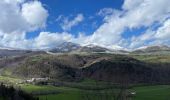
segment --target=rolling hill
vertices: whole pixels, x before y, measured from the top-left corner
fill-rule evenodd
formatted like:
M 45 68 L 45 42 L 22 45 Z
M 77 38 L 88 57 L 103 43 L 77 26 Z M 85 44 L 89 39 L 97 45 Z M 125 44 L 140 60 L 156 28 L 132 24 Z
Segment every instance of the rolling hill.
M 113 53 L 108 49 L 94 45 L 90 45 L 82 47 L 82 46 L 72 43 L 63 43 L 58 47 L 49 52 L 58 53 L 62 53 L 58 55 L 49 54 L 44 51 L 19 50 L 15 50 L 1 49 L 0 52 L 1 59 L 0 60 L 0 75 L 10 76 L 14 77 L 23 78 L 29 78 L 50 77 L 51 79 L 58 80 L 71 81 L 75 81 L 87 78 L 91 78 L 97 80 L 107 81 L 111 81 L 115 83 L 119 83 L 123 81 L 127 81 L 130 83 L 170 83 L 169 75 L 170 77 L 170 61 L 169 63 L 170 56 L 168 55 L 170 48 L 167 46 L 155 46 L 139 49 L 135 51 L 131 52 L 131 54 L 126 54 L 126 55 L 118 53 L 117 54 Z M 161 55 L 161 54 L 165 52 L 167 53 L 165 55 Z M 149 55 L 152 54 L 159 54 L 159 55 Z M 78 53 L 72 53 L 76 51 Z M 81 52 L 87 52 L 82 54 Z M 121 51 L 124 52 L 126 51 Z
M 165 45 L 160 45 L 158 46 L 151 46 L 140 48 L 136 50 L 135 50 L 131 53 L 136 54 L 170 54 L 170 47 L 169 47 Z
M 16 76 L 14 77 L 24 78 L 47 77 L 51 77 L 49 78 L 58 80 L 67 81 L 77 81 L 86 78 L 91 78 L 96 80 L 111 81 L 115 83 L 125 82 L 134 83 L 147 83 L 151 84 L 166 83 L 170 82 L 170 79 L 168 78 L 170 74 L 170 64 L 168 63 L 160 63 L 146 62 L 126 55 L 104 54 L 84 54 L 86 55 L 78 54 L 68 54 L 58 55 L 40 54 L 36 54 L 38 55 L 33 55 L 22 58 L 15 57 L 13 58 L 1 60 L 1 71 L 1 75 Z

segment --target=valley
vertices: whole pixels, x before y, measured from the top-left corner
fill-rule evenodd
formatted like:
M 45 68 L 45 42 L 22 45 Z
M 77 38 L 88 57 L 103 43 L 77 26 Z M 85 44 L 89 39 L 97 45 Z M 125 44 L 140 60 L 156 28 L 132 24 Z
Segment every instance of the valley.
M 170 0 L 0 0 L 0 100 L 170 100 Z
M 121 98 L 125 98 L 123 100 L 152 100 L 150 99 L 159 100 L 165 100 L 169 98 L 170 84 L 170 62 L 170 54 L 137 54 L 132 52 L 128 54 L 108 53 L 102 53 L 98 52 L 92 53 L 76 53 L 70 53 L 50 54 L 45 52 L 35 51 L 31 51 L 31 53 L 20 53 L 16 55 L 7 56 L 0 58 L 0 82 L 10 86 L 14 86 L 16 89 L 20 89 L 34 96 L 39 98 L 39 100 L 57 100 L 118 100 L 122 100 Z

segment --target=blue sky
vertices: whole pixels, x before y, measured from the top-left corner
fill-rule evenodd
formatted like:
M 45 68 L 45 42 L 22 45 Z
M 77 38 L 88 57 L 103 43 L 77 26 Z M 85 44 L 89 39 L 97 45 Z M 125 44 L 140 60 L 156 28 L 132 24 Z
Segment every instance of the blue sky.
M 72 1 L 64 0 L 55 0 L 51 1 L 47 0 L 41 0 L 41 1 L 46 9 L 49 11 L 50 16 L 48 17 L 47 26 L 43 31 L 57 32 L 61 32 L 63 31 L 59 24 L 56 20 L 60 15 L 67 16 L 71 19 L 72 18 L 79 13 L 82 13 L 86 18 L 79 26 L 73 27 L 73 29 L 68 32 L 70 32 L 75 35 L 76 35 L 80 32 L 84 32 L 89 35 L 90 34 L 92 34 L 97 28 L 98 27 L 102 24 L 102 17 L 98 16 L 97 15 L 97 11 L 98 13 L 101 9 L 106 8 L 120 9 L 121 11 L 121 7 L 123 3 L 123 0 L 86 0 L 76 0 Z M 32 33 L 28 34 L 27 38 L 33 38 L 39 34 L 41 30 L 40 31 L 30 32 Z M 96 27 L 94 27 L 93 23 L 95 23 L 96 21 Z M 95 18 L 90 18 L 90 17 L 94 17 Z
M 4 47 L 26 49 L 44 49 L 54 47 L 63 42 L 72 42 L 77 43 L 83 46 L 85 45 L 92 44 L 101 46 L 112 49 L 123 49 L 130 50 L 139 48 L 144 46 L 159 45 L 170 45 L 170 5 L 169 7 L 170 1 L 168 0 L 109 0 L 68 0 L 5 0 L 1 0 L 0 3 L 0 48 Z

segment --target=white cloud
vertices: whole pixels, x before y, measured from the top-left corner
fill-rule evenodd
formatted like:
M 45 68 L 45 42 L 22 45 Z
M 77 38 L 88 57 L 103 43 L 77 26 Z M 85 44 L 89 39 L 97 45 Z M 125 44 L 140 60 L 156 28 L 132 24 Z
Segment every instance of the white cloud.
M 157 39 L 170 39 L 170 19 L 166 21 L 165 21 L 162 27 L 159 28 L 156 33 L 155 36 Z
M 154 32 L 150 30 L 149 30 L 144 33 L 138 36 L 133 36 L 131 39 L 129 44 L 128 45 L 129 47 L 128 48 L 132 49 L 142 47 L 140 46 L 145 46 L 149 44 L 146 42 L 151 41 L 155 40 L 154 39 Z
M 25 33 L 16 34 L 18 33 L 5 34 L 1 32 L 0 33 L 0 47 L 7 47 L 20 49 L 20 48 L 24 49 L 25 48 L 31 48 L 32 46 L 31 47 L 32 42 L 31 44 L 32 41 L 29 41 L 25 39 Z
M 72 41 L 70 40 L 74 37 L 70 34 L 68 33 L 63 32 L 65 33 L 55 33 L 45 32 L 41 32 L 39 36 L 36 38 L 35 37 L 34 43 L 35 41 L 34 46 L 34 48 L 45 49 L 52 47 L 55 47 L 58 46 L 56 45 L 65 41 Z
M 170 19 L 168 19 L 162 24 L 164 25 L 160 26 L 157 30 L 149 30 L 145 32 L 145 33 L 141 35 L 136 37 L 132 37 L 130 43 L 130 48 L 136 48 L 141 46 L 150 45 L 156 45 L 165 44 L 169 44 L 170 46 L 170 38 L 169 40 L 170 36 Z
M 129 28 L 133 28 L 137 27 L 146 26 L 146 27 L 151 25 L 155 22 L 157 22 L 162 23 L 166 18 L 170 16 L 169 14 L 170 10 L 170 8 L 169 3 L 168 5 L 169 0 L 155 0 L 157 1 L 149 0 L 143 0 L 143 1 L 139 3 L 135 3 L 137 4 L 136 7 L 129 9 L 128 12 L 125 17 L 126 17 L 128 21 L 127 24 Z
M 25 38 L 26 34 L 27 33 L 22 33 L 18 34 L 14 33 L 9 34 L 5 34 L 1 32 L 0 33 L 0 47 L 7 47 L 21 49 L 46 49 L 50 48 L 55 47 L 59 44 L 66 41 L 73 41 L 74 37 L 69 33 L 64 32 L 62 33 L 55 33 L 45 32 L 41 32 L 39 36 L 33 39 L 27 39 Z
M 104 16 L 108 15 L 113 14 L 113 13 L 115 10 L 111 8 L 104 8 L 100 10 L 100 11 L 96 14 L 100 16 Z
M 35 1 L 33 2 L 24 3 L 22 6 L 22 15 L 24 19 L 25 19 L 28 24 L 30 24 L 31 27 L 33 27 L 33 29 L 42 28 L 40 27 L 45 27 L 46 22 L 48 15 L 48 11 L 45 9 L 44 8 L 41 3 L 42 2 Z
M 64 31 L 72 30 L 70 29 L 75 26 L 76 26 L 84 20 L 84 18 L 83 14 L 78 14 L 74 19 L 70 20 L 66 17 L 66 19 L 65 17 L 62 24 L 61 22 L 61 26 Z M 61 19 L 60 16 L 59 18 Z
M 41 28 L 45 27 L 48 15 L 48 11 L 44 8 L 40 1 L 22 2 L 25 0 L 0 0 L 0 14 L 1 18 L 0 23 L 0 46 L 7 46 L 11 47 L 24 48 L 43 49 L 56 46 L 59 42 L 68 41 L 78 43 L 82 44 L 80 45 L 94 44 L 111 48 L 121 48 L 121 46 L 125 48 L 137 48 L 141 46 L 159 43 L 159 44 L 163 43 L 170 44 L 170 19 L 168 19 L 170 16 L 170 11 L 169 0 L 125 0 L 125 1 L 122 7 L 122 10 L 118 10 L 109 8 L 105 8 L 101 10 L 98 14 L 104 16 L 103 23 L 92 35 L 86 36 L 85 33 L 80 33 L 78 37 L 76 37 L 70 33 L 64 32 L 53 32 L 55 33 L 47 32 L 40 32 L 39 36 L 33 39 L 26 39 L 26 32 L 31 31 Z M 80 24 L 84 19 L 83 14 L 77 14 L 76 17 L 71 20 L 69 17 L 59 16 L 55 21 L 64 20 L 60 25 L 64 31 L 69 31 L 74 27 Z M 138 36 L 134 36 L 127 38 L 123 38 L 123 35 L 126 34 L 125 30 L 128 29 L 132 30 L 137 28 L 139 29 L 142 27 L 148 27 L 147 31 Z M 153 30 L 150 28 L 153 24 L 157 23 L 161 25 L 157 30 Z
M 104 19 L 105 23 L 98 28 L 91 37 L 91 42 L 94 43 L 101 45 L 117 45 L 121 46 L 124 45 L 120 42 L 125 39 L 122 36 L 122 35 L 127 33 L 123 32 L 127 29 L 133 30 L 134 29 L 144 27 L 148 27 L 148 28 L 157 22 L 157 23 L 162 24 L 169 16 L 170 18 L 170 11 L 169 0 L 141 0 L 137 1 L 133 0 L 125 0 L 123 7 L 122 5 L 123 10 L 114 12 L 112 15 L 106 15 Z M 148 37 L 146 36 L 151 34 L 149 33 L 150 34 L 145 34 L 143 35 L 143 39 L 144 39 Z M 134 41 L 132 42 L 136 42 L 138 41 Z M 107 14 L 107 9 L 106 12 Z M 143 41 L 145 40 L 141 40 Z
M 126 10 L 135 9 L 133 8 L 139 7 L 137 6 L 144 2 L 144 0 L 125 0 L 122 8 Z
M 0 22 L 0 30 L 5 33 L 10 33 L 15 31 L 19 31 L 23 30 L 27 27 L 26 24 L 24 20 L 20 14 L 20 7 L 18 6 L 18 2 L 15 0 L 11 1 L 13 0 L 1 0 L 0 3 L 0 11 L 1 9 L 0 14 L 1 17 Z
M 23 0 L 1 0 L 0 3 L 0 17 L 1 15 L 0 24 L 0 31 L 4 32 L 5 33 L 11 33 L 15 32 L 20 33 L 30 31 L 39 28 L 43 27 L 45 25 L 47 17 L 48 17 L 48 13 L 46 9 L 42 6 L 41 2 L 37 1 L 23 2 Z
M 61 21 L 64 16 L 63 15 L 59 15 L 55 20 L 56 21 Z
M 43 6 L 40 1 L 31 1 L 27 2 L 26 0 L 1 0 L 0 3 L 0 46 L 2 47 L 21 48 L 27 48 L 31 49 L 33 47 L 32 45 L 34 41 L 32 40 L 27 40 L 26 37 L 26 32 L 36 30 L 36 29 L 44 27 L 48 16 L 48 12 Z

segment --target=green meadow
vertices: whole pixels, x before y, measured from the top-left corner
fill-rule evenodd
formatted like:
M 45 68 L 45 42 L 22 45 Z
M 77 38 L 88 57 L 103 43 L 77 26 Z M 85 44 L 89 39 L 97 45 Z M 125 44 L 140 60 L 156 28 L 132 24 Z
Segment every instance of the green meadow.
M 118 89 L 112 88 L 108 89 L 92 90 L 85 89 L 76 87 L 60 86 L 56 87 L 57 86 L 43 85 L 39 85 L 25 84 L 21 84 L 16 87 L 19 87 L 26 92 L 34 94 L 37 97 L 39 97 L 40 100 L 100 100 L 102 97 L 109 96 L 110 99 L 107 100 L 114 100 L 112 97 L 112 90 L 115 91 L 119 91 Z M 129 91 L 135 91 L 136 93 L 136 95 L 130 99 L 133 100 L 169 100 L 170 98 L 170 85 L 156 85 L 152 86 L 140 86 L 134 87 L 128 90 Z M 96 84 L 96 81 L 88 79 L 85 80 L 79 83 L 76 84 L 80 85 L 80 84 L 84 87 L 86 87 L 86 85 L 89 89 L 89 85 L 92 85 L 94 88 Z M 0 81 L 6 82 L 8 81 L 13 84 L 18 81 L 22 81 L 20 79 L 5 77 L 4 76 L 0 76 Z M 106 84 L 102 82 L 98 82 L 100 85 L 104 87 Z M 110 94 L 109 95 L 105 95 L 106 91 Z M 35 94 L 33 93 L 45 93 L 43 94 Z M 75 83 L 74 85 L 76 85 Z
M 29 93 L 37 91 L 58 91 L 58 93 L 54 94 L 43 95 L 39 95 L 37 96 L 41 99 L 39 100 L 84 100 L 88 100 L 84 98 L 88 95 L 89 100 L 98 100 L 100 98 L 100 94 L 105 93 L 100 91 L 92 93 L 92 91 L 90 90 L 83 90 L 75 88 L 63 87 L 44 86 L 27 85 L 26 85 L 21 88 Z M 131 89 L 136 92 L 136 95 L 131 99 L 134 100 L 169 100 L 170 98 L 170 85 L 158 85 L 154 86 L 145 86 L 135 87 Z M 112 98 L 111 100 L 113 100 Z

